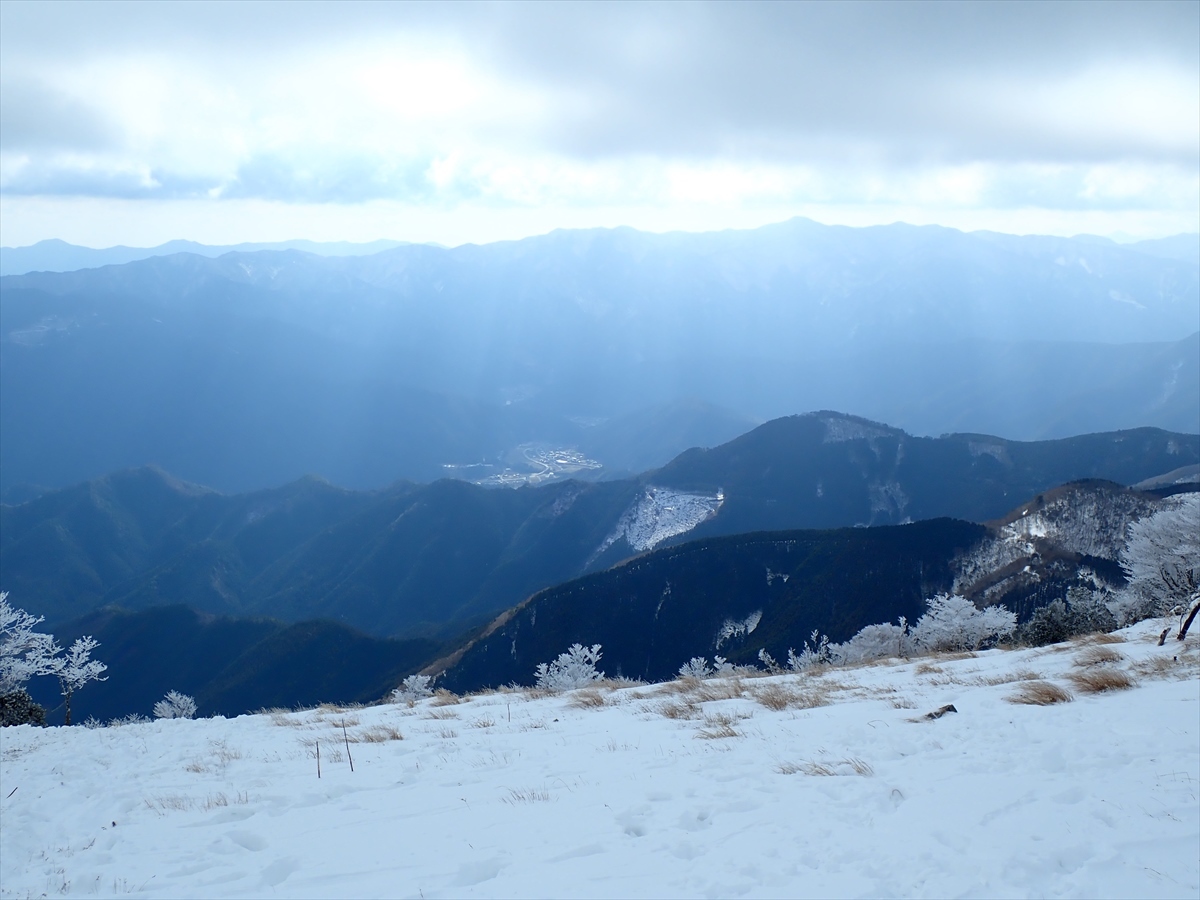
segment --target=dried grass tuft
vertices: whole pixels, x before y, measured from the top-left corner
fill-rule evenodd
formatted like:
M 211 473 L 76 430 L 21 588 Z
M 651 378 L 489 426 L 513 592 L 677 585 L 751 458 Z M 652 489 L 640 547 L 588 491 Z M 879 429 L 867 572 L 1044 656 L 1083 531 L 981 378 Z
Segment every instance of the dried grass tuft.
M 609 700 L 601 691 L 594 689 L 582 689 L 573 692 L 568 705 L 575 708 L 584 709 L 603 707 L 608 704 Z
M 434 693 L 430 705 L 436 707 L 440 707 L 452 705 L 456 705 L 462 702 L 462 699 L 445 688 L 439 688 Z
M 1070 692 L 1055 684 L 1040 680 L 1023 682 L 1014 694 L 1006 698 L 1011 703 L 1017 704 L 1047 706 L 1059 703 L 1071 702 L 1074 698 Z
M 1097 632 L 1085 635 L 1077 636 L 1070 641 L 1073 643 L 1082 645 L 1095 644 L 1114 644 L 1127 642 L 1123 636 L 1110 633 Z
M 385 725 L 378 725 L 367 729 L 360 733 L 349 737 L 349 743 L 380 743 L 403 740 L 403 734 L 393 726 Z
M 751 688 L 751 696 L 759 703 L 770 710 L 779 711 L 790 709 L 809 709 L 827 705 L 829 701 L 827 696 L 823 691 L 805 690 L 776 682 L 769 684 Z
M 658 712 L 666 718 L 677 720 L 688 720 L 696 718 L 699 714 L 699 708 L 695 703 L 688 701 L 676 701 L 672 702 L 665 702 L 658 707 Z
M 1073 660 L 1073 665 L 1080 667 L 1089 667 L 1117 663 L 1124 660 L 1124 655 L 1110 647 L 1102 646 L 1091 646 L 1079 653 Z
M 1135 684 L 1134 680 L 1123 670 L 1100 666 L 1102 667 L 1089 668 L 1070 674 L 1070 679 L 1077 689 L 1085 693 L 1099 693 L 1132 688 Z

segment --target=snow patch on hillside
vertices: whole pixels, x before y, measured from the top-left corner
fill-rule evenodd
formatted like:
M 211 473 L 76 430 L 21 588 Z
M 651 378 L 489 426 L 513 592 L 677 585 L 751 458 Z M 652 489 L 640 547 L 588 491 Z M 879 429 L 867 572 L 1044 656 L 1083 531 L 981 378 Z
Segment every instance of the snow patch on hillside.
M 613 532 L 605 538 L 593 557 L 597 557 L 623 537 L 638 552 L 652 549 L 668 539 L 692 530 L 717 512 L 725 500 L 721 491 L 714 495 L 698 494 L 651 486 L 647 488 L 639 499 L 622 515 Z
M 1039 507 L 1031 504 L 1016 520 L 1001 527 L 997 533 L 958 560 L 954 587 L 955 591 L 968 590 L 971 585 L 1015 563 L 1039 555 L 1039 543 L 1046 542 L 1061 550 L 1115 561 L 1124 545 L 1129 525 L 1160 508 L 1170 508 L 1179 502 L 1174 498 L 1158 501 L 1136 494 L 1097 488 L 1080 487 L 1065 492 Z

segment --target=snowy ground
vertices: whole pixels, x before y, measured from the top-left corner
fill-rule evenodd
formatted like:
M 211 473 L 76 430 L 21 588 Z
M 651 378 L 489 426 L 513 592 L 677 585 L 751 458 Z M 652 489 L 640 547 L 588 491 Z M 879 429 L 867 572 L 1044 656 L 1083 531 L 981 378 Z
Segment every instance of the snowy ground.
M 484 695 L 456 705 L 389 706 L 240 717 L 235 720 L 167 721 L 105 729 L 20 727 L 1 730 L 0 891 L 4 897 L 139 894 L 158 897 L 822 896 L 917 897 L 1198 897 L 1200 891 L 1200 652 L 1155 646 L 1145 625 L 1108 644 L 1079 642 L 1035 650 L 934 658 L 798 676 L 714 680 L 537 698 L 521 693 Z M 1035 675 L 1073 692 L 1075 701 L 1043 706 L 1011 703 Z M 1133 688 L 1088 694 L 1071 677 L 1116 678 L 1115 671 L 1133 678 Z M 958 709 L 932 721 L 920 718 L 947 703 Z M 355 766 L 352 773 L 340 729 L 344 720 Z

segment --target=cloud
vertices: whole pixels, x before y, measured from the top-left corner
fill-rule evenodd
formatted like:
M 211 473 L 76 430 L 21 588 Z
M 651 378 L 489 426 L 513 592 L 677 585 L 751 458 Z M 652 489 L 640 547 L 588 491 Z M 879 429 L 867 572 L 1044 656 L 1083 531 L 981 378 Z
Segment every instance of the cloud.
M 1194 209 L 1200 199 L 1195 163 L 1200 150 L 1200 3 L 420 4 L 320 3 L 30 4 L 9 0 L 0 6 L 0 193 L 13 197 L 59 196 L 360 204 L 376 200 L 436 208 L 631 208 L 701 203 L 725 209 L 813 205 L 1072 210 Z

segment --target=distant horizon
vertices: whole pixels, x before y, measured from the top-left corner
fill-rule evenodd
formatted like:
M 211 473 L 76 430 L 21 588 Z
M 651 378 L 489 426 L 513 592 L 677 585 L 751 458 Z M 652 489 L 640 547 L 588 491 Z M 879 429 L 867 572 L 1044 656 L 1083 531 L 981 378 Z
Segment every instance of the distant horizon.
M 1200 237 L 1200 231 L 1176 231 L 1143 236 L 1121 231 L 1106 233 L 1057 231 L 1013 231 L 994 228 L 965 228 L 934 222 L 913 222 L 901 219 L 862 224 L 822 221 L 803 214 L 746 226 L 655 229 L 624 224 L 608 225 L 557 226 L 544 230 L 484 240 L 465 240 L 458 243 L 383 236 L 372 238 L 314 238 L 301 236 L 223 241 L 209 241 L 186 237 L 171 237 L 153 244 L 120 242 L 109 244 L 84 243 L 55 236 L 44 237 L 30 243 L 0 245 L 2 250 L 23 250 L 54 242 L 76 248 L 94 250 L 153 250 L 175 243 L 186 243 L 209 247 L 237 247 L 246 245 L 302 243 L 329 245 L 365 246 L 389 243 L 397 245 L 413 244 L 452 249 L 463 246 L 510 242 L 545 236 L 560 231 L 614 231 L 624 229 L 655 235 L 716 233 L 726 231 L 752 231 L 801 219 L 826 227 L 844 227 L 858 229 L 904 225 L 915 227 L 937 227 L 966 233 L 999 233 L 1018 237 L 1097 238 L 1108 240 L 1119 245 L 1131 245 L 1149 241 L 1183 237 Z

